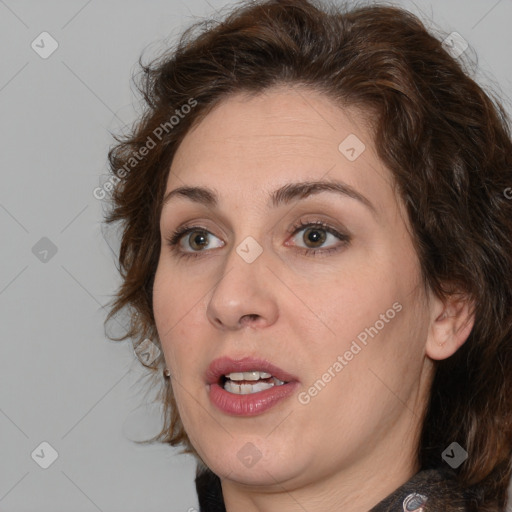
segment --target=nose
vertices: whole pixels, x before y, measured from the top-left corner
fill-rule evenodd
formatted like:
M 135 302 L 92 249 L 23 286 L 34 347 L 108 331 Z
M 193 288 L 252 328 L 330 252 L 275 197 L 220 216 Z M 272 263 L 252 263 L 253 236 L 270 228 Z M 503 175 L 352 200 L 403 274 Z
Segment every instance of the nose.
M 224 273 L 215 286 L 207 308 L 207 315 L 210 322 L 217 328 L 228 330 L 237 330 L 248 325 L 254 328 L 272 325 L 277 320 L 278 312 L 276 281 L 274 276 L 267 266 L 268 261 L 264 251 L 252 262 L 247 261 L 237 253 L 235 245 L 225 259 Z

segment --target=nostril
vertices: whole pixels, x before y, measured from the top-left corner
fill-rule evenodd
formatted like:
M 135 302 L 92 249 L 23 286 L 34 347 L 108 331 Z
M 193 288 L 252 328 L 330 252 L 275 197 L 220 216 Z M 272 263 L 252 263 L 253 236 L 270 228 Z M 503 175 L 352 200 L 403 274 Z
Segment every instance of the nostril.
M 257 314 L 245 314 L 240 320 L 240 324 L 244 325 L 247 322 L 252 322 L 256 321 L 259 317 L 259 315 Z

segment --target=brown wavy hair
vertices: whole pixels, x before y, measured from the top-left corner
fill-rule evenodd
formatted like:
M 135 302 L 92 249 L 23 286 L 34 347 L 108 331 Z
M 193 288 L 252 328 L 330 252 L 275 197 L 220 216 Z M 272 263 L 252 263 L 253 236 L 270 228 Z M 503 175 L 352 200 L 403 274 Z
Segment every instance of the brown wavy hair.
M 118 269 L 123 281 L 110 306 L 106 323 L 127 307 L 131 324 L 123 336 L 112 340 L 131 339 L 135 346 L 147 337 L 160 347 L 152 307 L 152 288 L 160 250 L 159 223 L 162 201 L 173 156 L 184 136 L 220 101 L 237 92 L 259 93 L 275 85 L 304 86 L 321 92 L 341 106 L 356 106 L 371 116 L 373 137 L 380 158 L 391 171 L 413 228 L 413 240 L 421 265 L 424 285 L 443 298 L 458 290 L 475 302 L 475 323 L 469 338 L 455 354 L 445 360 L 435 361 L 435 373 L 417 454 L 422 469 L 445 466 L 440 454 L 455 440 L 470 454 L 457 471 L 458 482 L 469 494 L 473 511 L 503 510 L 512 469 L 512 202 L 505 192 L 512 186 L 512 146 L 509 120 L 497 94 L 486 92 L 473 80 L 460 59 L 453 58 L 415 15 L 398 8 L 381 5 L 357 7 L 322 7 L 308 0 L 280 0 L 239 4 L 220 21 L 204 20 L 187 29 L 177 43 L 147 65 L 140 60 L 141 72 L 138 87 L 144 99 L 145 110 L 128 134 L 117 138 L 109 153 L 109 165 L 117 182 L 105 223 L 121 222 L 122 230 Z M 151 373 L 159 383 L 164 422 L 161 433 L 148 441 L 184 446 L 183 452 L 197 454 L 186 435 L 175 404 L 171 381 L 160 378 L 164 363 L 162 354 L 156 361 Z M 151 140 L 155 145 L 145 152 Z

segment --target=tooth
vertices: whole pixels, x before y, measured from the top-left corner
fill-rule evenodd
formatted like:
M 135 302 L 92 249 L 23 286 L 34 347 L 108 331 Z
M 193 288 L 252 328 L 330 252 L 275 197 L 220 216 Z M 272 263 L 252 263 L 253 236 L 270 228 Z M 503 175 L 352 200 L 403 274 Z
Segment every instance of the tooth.
M 236 381 L 246 380 L 251 381 L 256 381 L 260 379 L 266 379 L 272 377 L 272 375 L 268 373 L 264 372 L 254 371 L 249 372 L 234 372 L 226 375 L 227 378 Z
M 253 371 L 251 372 L 244 372 L 243 375 L 243 380 L 254 381 L 256 381 L 260 379 L 260 372 L 258 371 Z
M 226 376 L 228 379 L 235 380 L 243 380 L 243 373 L 231 373 Z
M 273 384 L 264 382 L 259 382 L 253 385 L 252 384 L 253 393 L 263 391 L 272 387 L 273 387 Z
M 228 380 L 225 384 L 224 389 L 229 392 L 232 393 L 239 394 L 240 392 L 240 386 Z
M 253 385 L 249 384 L 243 384 L 241 385 L 240 386 L 240 394 L 251 394 L 253 391 Z
M 224 389 L 229 392 L 235 394 L 251 394 L 266 390 L 274 387 L 274 383 L 259 382 L 252 384 L 244 384 L 240 385 L 235 383 L 228 380 L 225 384 Z

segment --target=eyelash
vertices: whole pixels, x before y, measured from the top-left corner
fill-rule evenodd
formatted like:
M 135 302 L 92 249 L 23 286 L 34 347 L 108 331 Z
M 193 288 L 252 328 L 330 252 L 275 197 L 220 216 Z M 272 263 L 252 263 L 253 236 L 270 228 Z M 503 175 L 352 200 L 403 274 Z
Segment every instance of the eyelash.
M 349 243 L 351 239 L 348 235 L 342 234 L 329 225 L 321 221 L 311 222 L 305 223 L 300 221 L 287 231 L 289 235 L 294 235 L 303 230 L 310 227 L 315 227 L 339 238 L 342 242 L 341 246 L 333 247 L 325 249 L 319 249 L 299 248 L 303 255 L 309 256 L 314 255 L 318 252 L 326 254 L 339 251 L 343 247 Z M 190 226 L 184 225 L 176 230 L 167 240 L 167 243 L 173 252 L 177 253 L 178 257 L 193 258 L 201 257 L 204 251 L 191 251 L 193 252 L 181 251 L 179 248 L 179 243 L 182 237 L 194 231 L 205 232 L 211 234 L 208 230 L 200 226 Z

